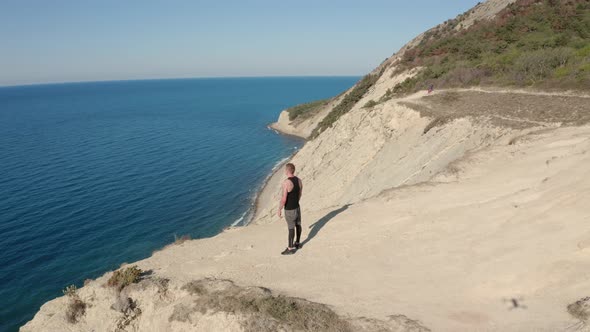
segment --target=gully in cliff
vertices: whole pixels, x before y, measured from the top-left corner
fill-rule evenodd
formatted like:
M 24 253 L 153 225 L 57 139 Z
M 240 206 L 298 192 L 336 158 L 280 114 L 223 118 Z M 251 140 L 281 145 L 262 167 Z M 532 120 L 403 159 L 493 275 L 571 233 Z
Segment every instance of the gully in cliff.
M 301 179 L 295 176 L 295 165 L 289 162 L 285 167 L 285 172 L 288 178 L 283 182 L 282 189 L 282 196 L 279 204 L 279 208 L 277 213 L 280 219 L 282 216 L 282 210 L 285 209 L 285 218 L 288 228 L 288 247 L 281 253 L 284 255 L 290 255 L 295 253 L 300 246 L 300 239 L 302 230 L 301 225 L 301 212 L 299 202 L 302 195 L 303 185 Z M 296 240 L 294 243 L 295 229 L 297 234 Z

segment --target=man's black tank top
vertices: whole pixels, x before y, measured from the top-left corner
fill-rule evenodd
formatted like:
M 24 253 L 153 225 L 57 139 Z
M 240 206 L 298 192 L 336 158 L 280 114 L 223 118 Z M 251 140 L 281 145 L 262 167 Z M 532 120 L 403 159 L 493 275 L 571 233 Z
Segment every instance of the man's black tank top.
M 285 210 L 294 210 L 300 207 L 299 206 L 300 190 L 301 190 L 298 178 L 294 176 L 294 177 L 287 178 L 293 183 L 293 189 L 287 194 L 287 198 L 285 206 Z

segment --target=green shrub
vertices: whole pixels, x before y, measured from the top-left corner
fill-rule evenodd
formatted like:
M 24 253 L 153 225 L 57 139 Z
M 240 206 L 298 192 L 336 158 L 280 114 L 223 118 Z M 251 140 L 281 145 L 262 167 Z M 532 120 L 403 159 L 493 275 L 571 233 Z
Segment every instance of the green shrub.
M 590 57 L 590 44 L 587 45 L 581 48 L 576 51 L 576 56 L 581 57 Z
M 569 62 L 573 54 L 572 50 L 568 48 L 558 48 L 556 49 L 543 49 L 528 53 L 522 54 L 516 61 L 514 67 L 515 74 L 534 82 L 548 77 L 556 68 L 564 66 Z
M 416 77 L 412 77 L 408 78 L 402 82 L 397 84 L 392 91 L 396 94 L 401 94 L 405 93 L 412 92 L 414 91 L 417 84 L 420 80 L 420 74 Z
M 578 72 L 584 72 L 589 73 L 590 71 L 590 62 L 588 62 L 581 64 L 578 68 Z
M 298 105 L 287 109 L 289 116 L 289 120 L 292 121 L 298 118 L 306 118 L 314 114 L 316 111 L 325 106 L 329 103 L 330 99 L 324 99 Z
M 108 286 L 116 288 L 120 290 L 131 284 L 138 282 L 143 271 L 136 266 L 131 266 L 131 267 L 120 270 L 115 271 L 107 283 Z
M 564 78 L 569 76 L 573 73 L 572 68 L 568 67 L 559 67 L 554 70 L 554 76 L 557 78 Z
M 371 108 L 377 105 L 378 103 L 373 100 L 369 100 L 363 107 L 364 108 Z
M 76 286 L 72 284 L 72 285 L 66 287 L 62 292 L 65 296 L 70 297 L 76 296 L 77 294 L 77 288 Z
M 583 85 L 588 86 L 590 85 L 590 61 L 584 63 L 582 63 L 576 68 L 574 76 L 578 83 L 582 83 Z
M 362 78 L 353 88 L 349 93 L 345 95 L 341 102 L 335 107 L 328 114 L 311 133 L 311 138 L 315 138 L 326 129 L 330 127 L 343 115 L 350 111 L 355 104 L 359 102 L 366 93 L 378 80 L 382 73 L 382 72 L 374 74 L 369 74 Z
M 517 0 L 498 13 L 494 19 L 476 22 L 471 27 L 461 30 L 449 29 L 448 22 L 428 31 L 418 45 L 408 50 L 403 56 L 399 65 L 405 70 L 418 67 L 424 68 L 416 76 L 398 84 L 392 91 L 396 94 L 410 93 L 426 88 L 431 84 L 444 88 L 484 84 L 505 85 L 529 85 L 559 87 L 567 88 L 576 85 L 577 80 L 586 78 L 584 69 L 575 70 L 583 67 L 590 54 L 590 2 L 586 0 L 570 0 L 566 1 L 546 0 Z M 458 17 L 452 25 L 460 25 L 466 14 Z M 571 75 L 566 68 L 570 68 L 577 75 Z M 588 88 L 587 86 L 578 84 L 578 88 Z

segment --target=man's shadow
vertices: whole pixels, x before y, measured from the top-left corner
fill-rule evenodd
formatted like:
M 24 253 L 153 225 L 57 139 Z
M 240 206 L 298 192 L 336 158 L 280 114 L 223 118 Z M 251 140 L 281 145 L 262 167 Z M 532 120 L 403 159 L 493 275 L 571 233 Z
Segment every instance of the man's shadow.
M 330 212 L 323 217 L 315 223 L 309 226 L 311 229 L 307 237 L 301 244 L 302 247 L 314 238 L 325 225 L 332 219 L 339 214 L 347 209 L 352 204 L 347 204 L 339 208 Z

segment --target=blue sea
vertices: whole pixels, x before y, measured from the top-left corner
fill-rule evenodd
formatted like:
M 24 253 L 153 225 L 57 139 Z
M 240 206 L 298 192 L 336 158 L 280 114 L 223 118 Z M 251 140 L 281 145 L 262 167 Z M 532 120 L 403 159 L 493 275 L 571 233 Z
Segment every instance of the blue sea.
M 198 238 L 214 236 L 227 226 L 246 221 L 256 193 L 273 167 L 303 144 L 302 140 L 278 135 L 265 126 L 277 118 L 282 109 L 296 104 L 339 94 L 354 84 L 358 77 L 303 77 L 299 78 L 245 78 L 156 80 L 53 84 L 0 88 L 0 331 L 15 331 L 33 316 L 43 303 L 60 295 L 65 286 L 75 284 L 80 287 L 85 279 L 97 277 L 125 262 L 139 261 L 183 234 Z

